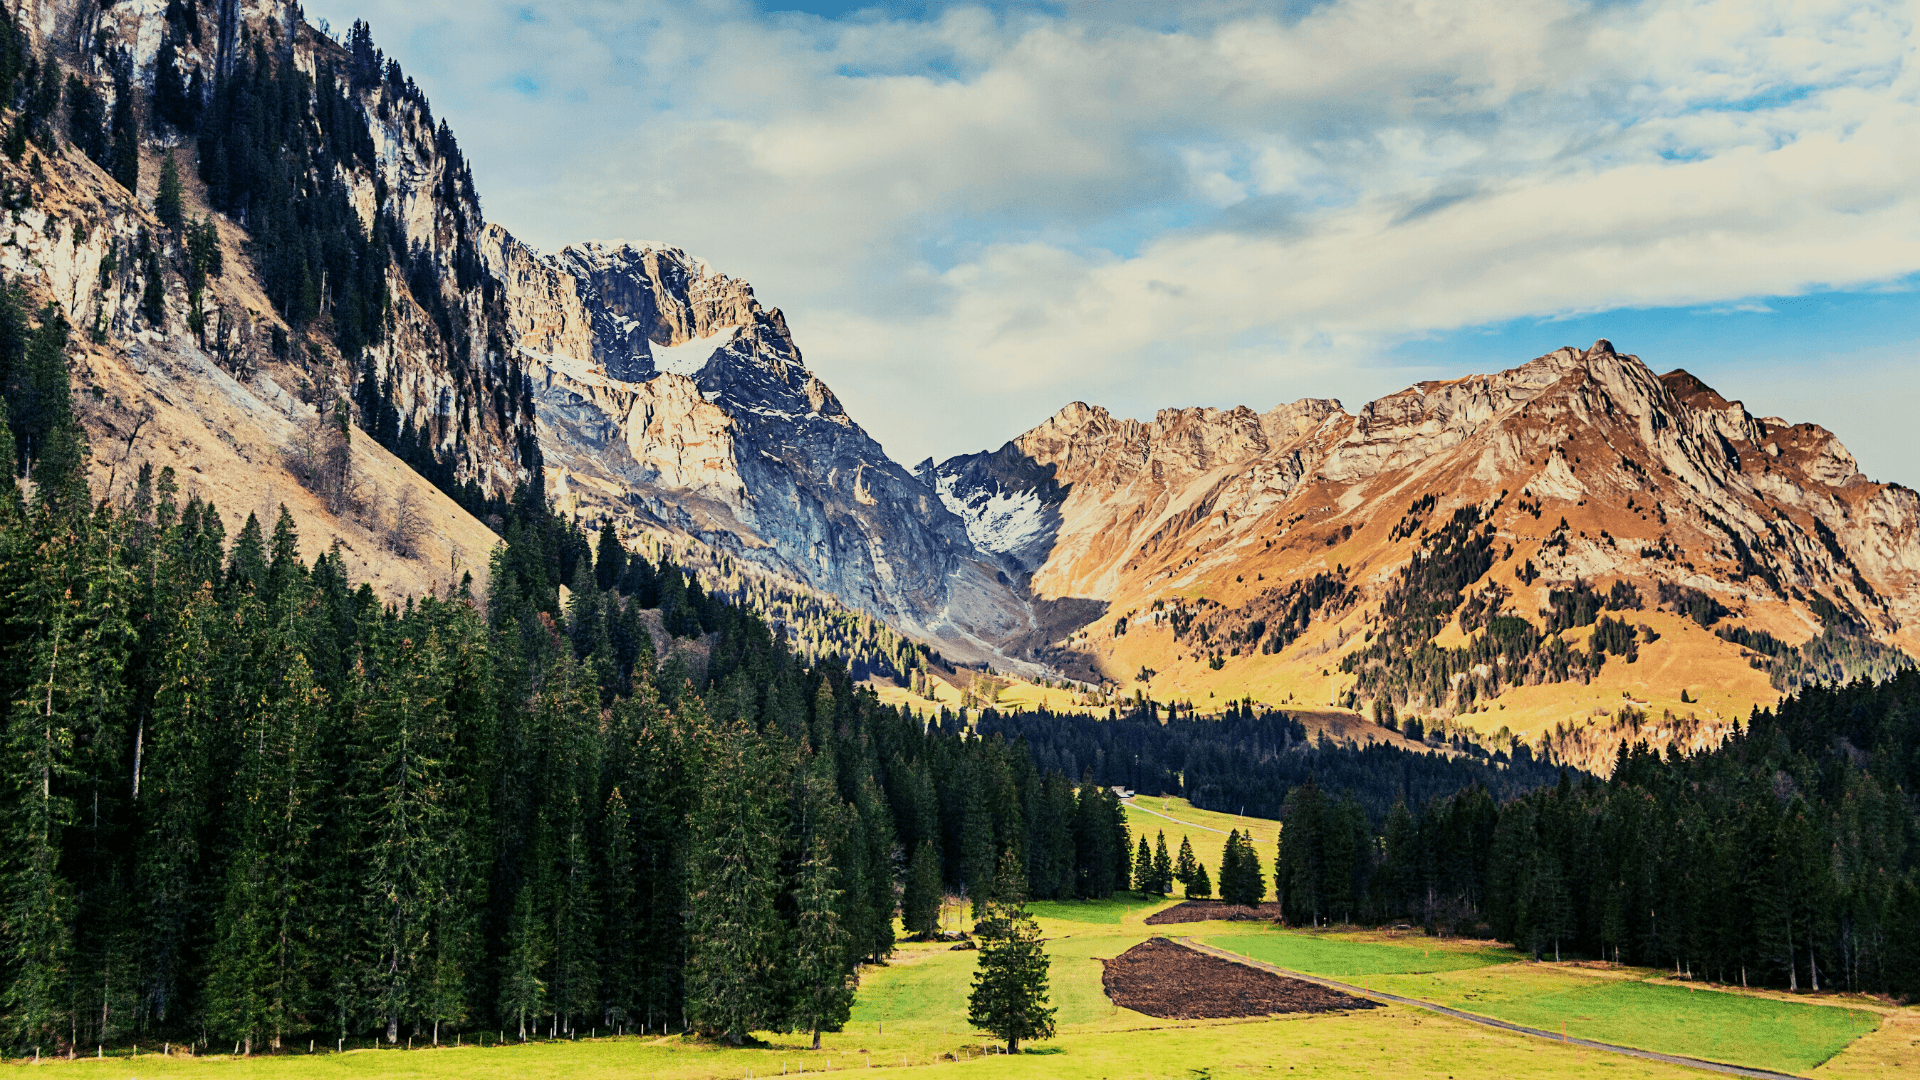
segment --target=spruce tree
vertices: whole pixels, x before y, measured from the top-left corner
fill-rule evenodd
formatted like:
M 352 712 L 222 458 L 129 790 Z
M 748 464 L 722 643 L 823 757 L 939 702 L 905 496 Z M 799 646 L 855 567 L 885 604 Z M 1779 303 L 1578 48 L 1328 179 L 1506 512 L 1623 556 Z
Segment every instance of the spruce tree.
M 379 1020 L 389 1045 L 399 1042 L 401 1024 L 418 1019 L 422 996 L 432 981 L 434 917 L 446 899 L 448 841 L 452 832 L 450 770 L 453 742 L 446 723 L 446 705 L 451 686 L 445 651 L 438 635 L 429 631 L 421 641 L 408 638 L 381 643 L 380 680 L 362 676 L 360 723 L 368 740 L 368 782 L 362 811 L 367 845 L 362 855 L 364 911 L 373 967 L 366 974 L 368 1013 Z
M 800 869 L 793 896 L 795 911 L 793 977 L 796 998 L 792 1020 L 797 1030 L 812 1031 L 812 1049 L 820 1050 L 822 1030 L 840 1031 L 850 1016 L 855 984 L 850 950 L 851 936 L 842 924 L 837 908 L 843 892 L 835 887 L 836 870 L 831 859 L 830 845 L 825 833 L 816 833 Z
M 1195 858 L 1189 837 L 1183 834 L 1178 856 L 1173 866 L 1173 877 L 1184 887 L 1191 886 L 1193 877 L 1199 868 L 1199 864 Z
M 996 891 L 987 908 L 977 954 L 977 968 L 969 1001 L 969 1023 L 1005 1040 L 1010 1054 L 1020 1052 L 1020 1041 L 1052 1038 L 1056 1010 L 1049 1006 L 1048 961 L 1037 924 L 1025 909 L 1025 887 L 1017 858 L 1009 852 L 1001 859 Z
M 514 1025 L 522 1042 L 528 1038 L 528 1020 L 533 1018 L 537 1034 L 539 1016 L 546 1011 L 546 983 L 540 976 L 550 958 L 546 927 L 536 911 L 533 890 L 524 886 L 519 892 L 509 927 L 502 966 L 497 1010 L 503 1020 Z
M 209 1009 L 218 1033 L 241 1042 L 249 1053 L 262 1035 L 274 1050 L 304 1017 L 310 1000 L 308 934 L 316 922 L 307 903 L 310 839 L 315 829 L 313 771 L 317 724 L 325 701 L 291 635 L 275 635 L 290 650 L 284 675 L 272 691 L 249 705 L 242 719 L 240 772 L 234 791 L 235 818 L 227 830 L 240 846 L 229 858 L 222 907 L 217 920 L 209 974 Z
M 1135 855 L 1132 870 L 1134 883 L 1144 898 L 1152 899 L 1155 882 L 1152 854 L 1146 837 L 1142 834 L 1139 838 L 1137 851 Z
M 597 542 L 593 570 L 600 589 L 604 591 L 612 589 L 623 580 L 626 568 L 626 552 L 609 519 L 603 523 Z
M 174 156 L 171 152 L 164 152 L 154 210 L 156 215 L 165 226 L 176 234 L 183 232 L 186 224 L 183 206 L 183 189 Z
M 604 1018 L 609 1027 L 624 1027 L 643 998 L 641 982 L 642 913 L 639 904 L 633 816 L 622 788 L 616 782 L 606 802 L 603 816 L 604 856 L 602 904 L 604 941 L 601 984 L 604 998 Z
M 1152 893 L 1156 899 L 1171 893 L 1174 879 L 1172 862 L 1168 852 L 1163 831 L 1159 831 L 1156 836 L 1155 848 L 1152 867 L 1153 883 Z
M 1190 899 L 1207 899 L 1211 897 L 1213 890 L 1209 874 L 1204 864 L 1196 862 L 1194 872 L 1190 878 L 1185 890 L 1185 898 Z
M 198 906 L 205 875 L 205 846 L 213 807 L 207 793 L 220 790 L 213 755 L 223 724 L 214 660 L 225 650 L 219 608 L 205 579 L 194 588 L 190 568 L 182 565 L 184 604 L 172 617 L 157 660 L 156 679 L 133 800 L 138 834 L 135 879 L 140 895 L 148 957 L 148 992 L 156 1021 L 182 1020 L 178 1006 L 191 998 L 187 981 L 195 968 L 193 946 L 204 920 Z M 176 540 L 185 540 L 185 520 L 173 530 Z M 187 508 L 197 519 L 198 506 Z
M 1259 904 L 1265 895 L 1265 879 L 1249 835 L 1233 830 L 1229 834 L 1220 876 L 1221 899 L 1230 904 L 1253 906 Z
M 923 940 L 929 938 L 937 930 L 942 894 L 939 857 L 931 838 L 922 840 L 914 852 L 909 864 L 901 905 L 904 926 L 909 933 Z
M 704 789 L 689 822 L 685 988 L 687 1017 L 695 1028 L 741 1044 L 750 1033 L 778 1019 L 776 1013 L 782 932 L 776 910 L 779 833 L 770 799 L 769 769 L 754 733 L 736 724 L 725 724 L 710 734 Z M 696 698 L 682 703 L 696 729 L 706 725 Z

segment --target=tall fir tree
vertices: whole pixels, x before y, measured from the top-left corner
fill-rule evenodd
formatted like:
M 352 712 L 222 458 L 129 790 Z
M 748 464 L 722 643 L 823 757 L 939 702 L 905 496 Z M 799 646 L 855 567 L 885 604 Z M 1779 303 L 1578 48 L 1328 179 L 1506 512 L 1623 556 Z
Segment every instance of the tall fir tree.
M 942 896 L 939 859 L 933 840 L 929 838 L 921 841 L 910 860 L 901 904 L 903 923 L 908 933 L 922 939 L 929 938 L 937 930 Z
M 1039 927 L 1025 908 L 1025 887 L 1018 860 L 1009 852 L 1002 860 L 995 894 L 991 899 L 979 938 L 977 969 L 969 999 L 969 1023 L 1006 1041 L 1009 1053 L 1019 1053 L 1021 1040 L 1041 1040 L 1053 1037 L 1055 1009 L 1049 1005 L 1049 961 L 1041 941 Z
M 799 869 L 793 897 L 795 911 L 793 976 L 794 1006 L 791 1020 L 796 1030 L 812 1032 L 812 1049 L 821 1049 L 821 1031 L 839 1031 L 850 1017 L 855 985 L 850 947 L 853 939 L 841 921 L 839 909 L 843 891 L 835 887 L 839 872 L 832 862 L 829 840 L 825 833 L 817 831 Z
M 689 822 L 685 988 L 687 1018 L 695 1029 L 721 1036 L 738 1045 L 752 1032 L 777 1021 L 782 929 L 777 913 L 779 828 L 771 800 L 770 768 L 752 733 L 738 724 L 722 724 L 711 732 L 701 799 Z M 689 701 L 696 729 L 705 725 L 697 703 Z

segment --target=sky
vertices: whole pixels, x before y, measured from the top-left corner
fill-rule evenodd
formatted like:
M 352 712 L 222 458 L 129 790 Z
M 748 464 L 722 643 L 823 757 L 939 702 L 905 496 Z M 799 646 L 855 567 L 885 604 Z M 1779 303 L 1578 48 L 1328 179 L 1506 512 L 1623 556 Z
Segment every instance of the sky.
M 1303 397 L 1338 397 L 1351 409 L 1416 382 L 1505 369 L 1557 348 L 1605 338 L 1662 372 L 1683 366 L 1755 412 L 1832 428 L 1874 478 L 1920 486 L 1920 48 L 1913 1 L 1284 0 L 806 3 L 795 0 L 582 0 L 534 4 L 468 0 L 307 0 L 305 11 L 340 35 L 358 17 L 425 90 L 468 154 L 487 218 L 545 252 L 588 239 L 669 242 L 752 284 L 763 304 L 783 309 L 807 362 L 892 456 L 906 464 L 997 447 L 1077 399 L 1144 420 L 1166 406 L 1266 407 Z

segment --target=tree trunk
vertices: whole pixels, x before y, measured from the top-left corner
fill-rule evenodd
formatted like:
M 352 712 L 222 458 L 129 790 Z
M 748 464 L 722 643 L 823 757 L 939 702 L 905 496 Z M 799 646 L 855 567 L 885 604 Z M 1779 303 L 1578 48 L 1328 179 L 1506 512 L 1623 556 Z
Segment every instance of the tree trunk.
M 1014 1054 L 1019 1053 L 1017 1037 L 1010 1037 L 1008 1041 L 1008 1054 Z
M 812 1049 L 817 1050 L 821 1049 L 821 1029 L 817 1026 L 813 1029 Z

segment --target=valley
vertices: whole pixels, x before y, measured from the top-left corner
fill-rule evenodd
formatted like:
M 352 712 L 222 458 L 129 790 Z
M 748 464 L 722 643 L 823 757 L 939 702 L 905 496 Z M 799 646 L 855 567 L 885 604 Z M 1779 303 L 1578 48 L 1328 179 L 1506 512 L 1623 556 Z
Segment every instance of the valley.
M 1078 400 L 994 450 L 897 462 L 820 375 L 774 296 L 675 242 L 580 238 L 543 251 L 486 217 L 468 151 L 364 20 L 338 31 L 287 0 L 0 1 L 0 630 L 0 1057 L 88 1075 L 710 1077 L 961 1069 L 1016 1077 L 1694 1075 L 1686 1063 L 1620 1056 L 1572 1038 L 1804 1077 L 1901 1075 L 1920 1062 L 1920 494 L 1865 475 L 1837 433 L 1794 417 L 1758 416 L 1666 355 L 1644 359 L 1605 339 L 1535 355 L 1491 355 L 1353 408 L 1329 397 L 1196 408 L 1177 379 L 1150 420 Z

